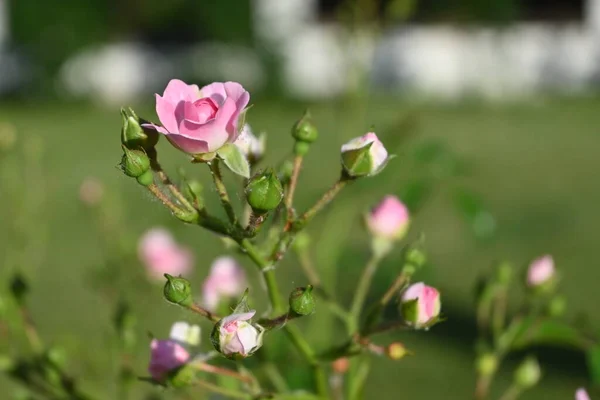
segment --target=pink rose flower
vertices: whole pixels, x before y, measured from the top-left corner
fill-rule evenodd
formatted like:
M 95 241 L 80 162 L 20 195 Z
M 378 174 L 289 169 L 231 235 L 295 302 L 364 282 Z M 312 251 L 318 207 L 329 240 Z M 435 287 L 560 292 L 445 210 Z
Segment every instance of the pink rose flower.
M 246 279 L 244 271 L 235 259 L 231 257 L 226 256 L 217 258 L 212 264 L 209 276 L 204 280 L 202 291 L 202 300 L 204 307 L 214 312 L 220 301 L 223 297 L 235 297 L 242 294 L 246 287 Z
M 174 276 L 185 275 L 190 271 L 193 263 L 193 255 L 188 249 L 180 246 L 176 243 L 172 235 L 166 230 L 162 228 L 153 228 L 145 233 L 139 240 L 138 249 L 138 254 L 139 258 L 146 268 L 150 276 L 154 279 L 164 281 L 163 275 L 167 273 Z
M 197 85 L 189 85 L 180 80 L 174 79 L 169 82 L 162 96 L 156 94 L 156 111 L 162 126 L 151 124 L 144 124 L 148 128 L 152 128 L 165 135 L 174 146 L 186 153 L 194 155 L 214 152 L 227 143 L 233 143 L 239 135 L 238 118 L 249 102 L 249 93 L 237 82 L 216 82 L 206 86 L 199 90 Z
M 218 338 L 213 338 L 213 342 L 217 341 L 218 345 L 217 350 L 227 357 L 233 357 L 237 356 L 246 357 L 254 353 L 262 344 L 262 335 L 264 331 L 258 327 L 248 322 L 255 314 L 254 309 L 246 313 L 232 314 L 224 318 L 218 323 L 216 327 Z
M 575 400 L 591 400 L 587 392 L 584 388 L 580 388 L 576 391 L 575 396 Z
M 528 286 L 533 287 L 538 287 L 551 280 L 555 275 L 555 270 L 553 257 L 549 255 L 545 255 L 532 261 L 528 268 L 527 277 L 527 282 Z
M 174 340 L 158 340 L 154 339 L 151 343 L 151 357 L 148 370 L 152 377 L 157 381 L 162 382 L 167 376 L 169 372 L 185 364 L 190 358 L 189 352 L 182 346 Z
M 403 294 L 401 299 L 402 313 L 405 321 L 410 325 L 416 328 L 420 328 L 425 326 L 433 319 L 439 316 L 441 309 L 441 302 L 438 290 L 423 283 L 419 282 L 409 286 Z
M 396 197 L 392 195 L 384 196 L 382 201 L 368 214 L 366 220 L 368 228 L 375 237 L 380 237 L 395 240 L 402 238 L 406 232 L 408 228 L 410 220 L 408 210 L 404 204 Z

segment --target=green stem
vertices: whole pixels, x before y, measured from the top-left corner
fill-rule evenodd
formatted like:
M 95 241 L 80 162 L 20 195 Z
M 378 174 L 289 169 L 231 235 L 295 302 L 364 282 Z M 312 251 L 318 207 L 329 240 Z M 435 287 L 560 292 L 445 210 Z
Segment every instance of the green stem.
M 293 204 L 293 199 L 298 180 L 299 174 L 302 164 L 303 160 L 303 156 L 297 155 L 294 159 L 293 169 L 285 199 L 284 203 L 287 210 L 288 216 L 288 223 L 290 223 L 294 217 Z
M 151 167 L 157 174 L 162 184 L 167 187 L 171 194 L 185 207 L 190 210 L 194 210 L 195 208 L 185 197 L 177 187 L 173 183 L 169 177 L 163 169 L 155 155 L 155 156 L 150 158 L 151 162 Z
M 235 225 L 237 224 L 237 218 L 231 202 L 225 185 L 223 181 L 219 165 L 219 160 L 216 158 L 211 161 L 207 163 L 210 169 L 216 189 L 219 195 L 222 205 L 226 212 L 230 222 Z
M 164 193 L 160 189 L 156 184 L 153 183 L 146 187 L 150 192 L 153 195 L 165 206 L 170 209 L 177 218 L 184 222 L 190 223 L 198 221 L 199 216 L 198 211 L 194 209 L 189 210 L 182 209 L 173 203 L 169 197 Z
M 195 303 L 193 303 L 187 307 L 189 310 L 206 318 L 213 322 L 217 322 L 222 318 L 212 313 L 208 310 L 202 307 Z
M 391 300 L 395 294 L 399 292 L 403 286 L 409 282 L 410 276 L 403 270 L 384 294 L 378 303 L 373 306 L 368 313 L 363 327 L 361 330 L 361 336 L 367 336 L 370 334 L 378 320 L 380 315 L 384 309 Z
M 369 289 L 370 288 L 372 279 L 374 274 L 381 259 L 375 255 L 372 255 L 364 269 L 362 275 L 359 280 L 358 286 L 356 290 L 353 303 L 350 311 L 353 331 L 356 332 L 359 324 L 361 311 Z
M 231 389 L 227 389 L 206 381 L 201 380 L 196 382 L 197 385 L 202 387 L 210 391 L 221 395 L 227 397 L 235 399 L 250 399 L 253 397 L 248 394 L 241 391 Z
M 364 389 L 364 387 L 370 368 L 370 361 L 369 356 L 365 355 L 358 359 L 358 364 L 355 371 L 352 375 L 353 375 L 349 380 L 349 395 L 348 400 L 357 400 L 361 399 L 361 395 Z
M 276 390 L 281 393 L 284 393 L 289 391 L 288 385 L 285 379 L 275 364 L 271 361 L 267 361 L 262 364 L 264 369 L 265 374 L 271 382 Z
M 327 192 L 326 191 L 323 195 L 313 206 L 298 218 L 292 227 L 292 231 L 298 232 L 305 227 L 308 222 L 319 212 L 335 198 L 336 196 L 351 180 L 343 175 Z

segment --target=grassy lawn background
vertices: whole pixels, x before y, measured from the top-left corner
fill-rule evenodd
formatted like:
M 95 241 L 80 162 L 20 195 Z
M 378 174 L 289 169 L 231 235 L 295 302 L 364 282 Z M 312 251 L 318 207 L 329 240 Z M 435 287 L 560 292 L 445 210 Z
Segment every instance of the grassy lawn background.
M 546 99 L 530 103 L 495 105 L 467 102 L 456 105 L 416 104 L 387 99 L 373 99 L 365 106 L 314 104 L 310 107 L 321 136 L 310 152 L 301 177 L 296 203 L 301 210 L 310 205 L 339 176 L 339 144 L 368 130 L 374 123 L 376 132 L 384 132 L 390 142 L 402 142 L 395 159 L 380 176 L 358 182 L 343 192 L 337 204 L 317 218 L 309 229 L 315 244 L 313 255 L 326 284 L 336 289 L 344 305 L 350 303 L 362 265 L 368 256 L 368 239 L 361 227 L 360 214 L 386 193 L 405 194 L 411 181 L 430 182 L 430 196 L 417 208 L 410 237 L 425 232 L 431 266 L 417 275 L 440 288 L 448 321 L 427 333 L 394 335 L 417 354 L 400 362 L 378 361 L 369 381 L 367 398 L 470 398 L 473 386 L 473 290 L 477 277 L 496 261 L 507 259 L 521 266 L 542 253 L 552 253 L 562 274 L 561 286 L 568 299 L 568 317 L 587 314 L 593 327 L 600 323 L 598 313 L 600 270 L 598 266 L 597 233 L 600 222 L 600 188 L 598 181 L 600 138 L 600 99 Z M 105 183 L 111 196 L 121 197 L 126 216 L 122 221 L 134 236 L 157 224 L 171 228 L 179 239 L 193 248 L 198 259 L 194 281 L 199 285 L 213 258 L 225 252 L 220 240 L 209 233 L 180 224 L 115 168 L 120 158 L 118 110 L 100 110 L 87 105 L 1 104 L 0 119 L 14 123 L 21 138 L 37 135 L 44 139 L 48 213 L 46 252 L 42 265 L 33 276 L 31 310 L 45 339 L 65 345 L 81 361 L 72 363 L 73 374 L 87 377 L 85 385 L 102 394 L 111 374 L 116 373 L 110 347 L 110 309 L 89 284 L 90 271 L 104 259 L 90 214 L 78 201 L 78 187 L 86 176 L 96 176 Z M 588 384 L 583 354 L 539 349 L 545 373 L 544 382 L 524 397 L 528 399 L 572 399 L 575 387 Z M 267 131 L 270 161 L 277 161 L 290 150 L 289 128 L 302 112 L 302 106 L 279 101 L 257 100 L 248 117 L 255 131 Z M 170 323 L 179 318 L 195 318 L 163 303 L 159 287 L 140 287 L 138 297 L 145 299 L 134 304 L 139 320 L 139 356 L 136 362 L 138 375 L 144 375 L 147 358 L 146 331 L 165 337 Z M 495 236 L 480 240 L 456 210 L 455 193 L 461 187 L 479 195 L 495 219 Z M 206 167 L 190 164 L 163 140 L 158 146 L 166 168 L 174 173 L 177 165 L 206 182 L 205 193 L 210 210 L 218 210 L 216 194 L 210 187 Z M 340 327 L 330 323 L 325 311 L 299 322 L 318 348 L 340 333 Z M 465 166 L 468 173 L 458 177 L 445 177 L 453 163 L 417 163 L 415 154 L 435 142 Z M 306 283 L 293 257 L 288 257 L 281 265 L 277 275 L 284 291 Z M 397 272 L 398 251 L 382 264 L 371 297 L 381 293 Z M 0 230 L 0 255 L 13 245 L 7 229 Z M 303 373 L 288 365 L 285 372 L 301 385 Z M 139 106 L 139 114 L 155 119 L 151 106 Z M 508 383 L 512 373 L 507 367 L 499 379 Z M 263 294 L 256 290 L 259 309 L 266 304 Z M 139 383 L 139 394 L 154 391 Z M 232 190 L 237 189 L 235 178 L 227 177 Z M 141 269 L 134 262 L 121 268 Z M 0 387 L 5 388 L 8 382 L 0 377 Z M 396 126 L 406 116 L 411 122 Z M 10 219 L 11 212 L 0 215 Z M 205 346 L 209 346 L 205 329 Z

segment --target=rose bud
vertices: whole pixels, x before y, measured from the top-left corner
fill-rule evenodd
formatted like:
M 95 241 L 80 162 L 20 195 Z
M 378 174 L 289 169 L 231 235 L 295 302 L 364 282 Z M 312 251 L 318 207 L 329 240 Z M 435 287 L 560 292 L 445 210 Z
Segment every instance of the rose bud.
M 139 177 L 145 173 L 150 170 L 150 161 L 147 155 L 143 151 L 139 150 L 131 150 L 124 146 L 123 147 L 124 153 L 120 165 L 122 170 L 127 176 L 136 178 Z
M 168 378 L 169 373 L 182 366 L 190 359 L 190 353 L 181 345 L 173 340 L 158 340 L 154 339 L 151 343 L 151 357 L 149 367 L 149 372 L 154 379 L 159 382 L 163 382 Z
M 315 309 L 315 300 L 312 294 L 313 286 L 309 285 L 306 287 L 300 287 L 295 289 L 290 293 L 289 300 L 289 304 L 290 310 L 294 313 L 298 315 L 303 316 L 309 315 L 313 313 Z
M 162 96 L 156 94 L 156 111 L 162 126 L 151 124 L 143 125 L 162 133 L 176 147 L 182 151 L 191 155 L 199 155 L 215 152 L 228 143 L 234 143 L 238 137 L 242 127 L 237 125 L 239 118 L 245 109 L 249 101 L 249 93 L 237 82 L 216 82 L 206 86 L 199 90 L 197 85 L 189 85 L 180 80 L 174 79 L 169 82 Z
M 157 143 L 159 138 L 157 133 L 155 130 L 149 129 L 145 131 L 140 124 L 139 118 L 131 108 L 121 108 L 122 122 L 121 140 L 123 145 L 130 149 L 136 149 L 141 148 L 147 151 L 154 148 Z
M 194 261 L 193 256 L 189 249 L 181 246 L 177 243 L 171 233 L 165 229 L 161 228 L 154 228 L 149 230 L 141 236 L 138 246 L 138 257 L 145 267 L 150 277 L 155 280 L 162 280 L 165 273 L 175 276 L 187 274 L 191 269 Z
M 477 358 L 476 363 L 476 369 L 479 375 L 486 377 L 492 376 L 496 373 L 498 366 L 498 358 L 495 354 L 491 353 L 485 353 Z
M 575 394 L 575 400 L 591 400 L 587 392 L 584 388 L 578 388 Z
M 399 360 L 405 357 L 409 352 L 403 344 L 398 342 L 396 342 L 389 344 L 385 349 L 385 354 L 392 360 Z
M 545 255 L 532 261 L 527 272 L 527 285 L 531 288 L 550 288 L 555 279 L 554 280 L 556 274 L 553 257 L 549 255 Z
M 528 389 L 534 387 L 539 381 L 541 377 L 541 370 L 538 362 L 536 358 L 532 357 L 528 357 L 518 366 L 515 372 L 514 378 L 514 382 L 522 389 Z
M 437 289 L 426 285 L 421 282 L 410 285 L 402 295 L 401 302 L 401 312 L 406 323 L 416 329 L 425 328 L 437 319 L 440 313 L 441 306 L 440 295 Z
M 212 264 L 209 276 L 205 280 L 202 287 L 202 302 L 204 307 L 212 312 L 216 310 L 222 298 L 229 298 L 236 297 L 242 294 L 246 286 L 246 279 L 244 271 L 237 261 L 231 257 L 226 256 L 217 258 Z
M 282 185 L 273 170 L 269 170 L 252 177 L 246 186 L 245 191 L 248 203 L 252 207 L 253 211 L 259 214 L 264 214 L 277 208 L 283 198 L 284 193 Z
M 396 197 L 392 195 L 386 195 L 383 199 L 366 217 L 366 223 L 369 230 L 373 236 L 391 240 L 400 240 L 407 232 L 410 221 L 409 212 L 405 205 Z
M 191 291 L 191 284 L 187 279 L 179 277 L 174 277 L 168 274 L 163 274 L 167 280 L 164 286 L 163 290 L 163 294 L 166 300 L 172 303 L 186 307 L 191 305 L 193 302 Z
M 342 165 L 346 174 L 352 178 L 356 178 L 366 176 L 372 176 L 380 172 L 385 166 L 389 158 L 387 151 L 374 132 L 370 132 L 362 136 L 351 140 L 341 147 L 341 153 Z
M 261 160 L 265 152 L 266 142 L 266 135 L 262 134 L 257 138 L 253 133 L 249 124 L 245 124 L 238 138 L 234 143 L 241 151 L 248 160 L 250 164 L 254 164 Z
M 295 123 L 292 129 L 292 135 L 296 141 L 294 147 L 294 151 L 295 155 L 300 156 L 306 155 L 310 148 L 310 144 L 317 140 L 318 136 L 318 131 L 311 119 L 310 114 L 307 109 L 302 118 Z
M 223 354 L 226 358 L 237 359 L 245 358 L 251 355 L 262 346 L 262 338 L 264 330 L 261 326 L 250 322 L 250 319 L 255 315 L 256 311 L 250 310 L 249 312 L 232 314 L 222 319 L 215 325 L 211 334 L 211 340 L 216 350 Z

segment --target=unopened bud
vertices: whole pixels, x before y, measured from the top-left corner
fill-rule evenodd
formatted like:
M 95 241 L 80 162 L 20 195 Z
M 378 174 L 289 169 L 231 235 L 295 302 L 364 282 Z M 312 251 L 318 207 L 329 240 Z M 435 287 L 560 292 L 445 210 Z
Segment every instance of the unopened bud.
M 248 311 L 240 313 L 234 313 L 220 320 L 214 327 L 211 333 L 211 341 L 216 350 L 227 358 L 234 359 L 242 359 L 252 355 L 262 346 L 264 330 L 264 328 L 257 324 L 252 324 L 251 319 L 256 313 L 253 309 Z
M 131 150 L 124 146 L 123 148 L 124 153 L 120 165 L 123 172 L 128 176 L 136 178 L 141 176 L 147 172 L 150 168 L 150 161 L 147 155 L 143 151 L 139 150 Z
M 351 140 L 341 147 L 341 155 L 342 165 L 346 174 L 351 178 L 355 178 L 375 175 L 383 169 L 389 158 L 387 151 L 374 132 L 370 132 L 362 136 Z
M 552 290 L 556 281 L 556 272 L 553 257 L 549 255 L 545 255 L 532 261 L 527 272 L 527 283 L 530 288 L 541 291 L 548 292 Z
M 310 113 L 307 110 L 301 119 L 296 122 L 292 130 L 292 136 L 299 142 L 311 143 L 317 140 L 318 136 L 318 131 L 311 119 Z
M 298 315 L 304 316 L 309 315 L 313 313 L 315 309 L 315 301 L 314 297 L 312 293 L 313 287 L 311 284 L 306 287 L 301 287 L 294 289 L 291 293 L 289 297 L 289 306 L 292 312 Z
M 383 198 L 381 202 L 368 213 L 365 218 L 366 224 L 371 234 L 375 237 L 382 238 L 388 240 L 401 240 L 407 232 L 410 221 L 409 212 L 407 208 L 396 196 L 388 195 Z
M 123 145 L 131 149 L 143 148 L 147 151 L 153 148 L 157 144 L 159 137 L 158 132 L 152 129 L 144 130 L 141 125 L 139 119 L 135 113 L 131 108 L 121 108 L 122 122 L 121 140 Z
M 390 359 L 395 360 L 399 360 L 405 357 L 408 353 L 408 352 L 406 348 L 403 344 L 398 342 L 394 342 L 389 345 L 385 348 L 385 353 Z
M 165 299 L 170 302 L 176 304 L 186 307 L 192 304 L 193 298 L 192 300 L 191 286 L 190 282 L 186 279 L 181 277 L 174 277 L 168 274 L 163 274 L 167 280 L 164 287 L 163 292 Z
M 154 177 L 151 171 L 152 170 L 147 170 L 146 172 L 136 178 L 136 181 L 141 185 L 146 187 L 152 185 L 154 182 Z
M 271 170 L 268 170 L 251 178 L 246 187 L 246 192 L 247 200 L 249 204 L 255 212 L 262 214 L 274 209 L 277 208 L 283 197 L 283 188 L 275 173 Z
M 401 300 L 401 312 L 404 319 L 407 324 L 417 329 L 425 328 L 429 327 L 431 323 L 435 322 L 439 316 L 441 308 L 440 294 L 437 289 L 426 285 L 421 282 L 410 285 L 402 295 Z
M 476 368 L 477 372 L 480 376 L 489 377 L 495 374 L 498 367 L 498 357 L 491 353 L 485 353 L 477 358 L 476 363 Z
M 514 377 L 514 381 L 520 388 L 524 389 L 528 389 L 534 387 L 539 381 L 541 377 L 541 370 L 538 362 L 536 358 L 532 357 L 528 357 L 522 362 L 516 370 Z

